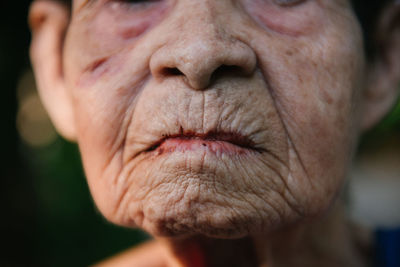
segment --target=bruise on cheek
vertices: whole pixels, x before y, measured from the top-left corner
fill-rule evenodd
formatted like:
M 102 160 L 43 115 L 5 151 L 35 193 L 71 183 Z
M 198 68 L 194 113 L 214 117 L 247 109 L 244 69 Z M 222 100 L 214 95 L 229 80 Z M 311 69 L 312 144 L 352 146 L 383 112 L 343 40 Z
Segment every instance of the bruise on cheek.
M 321 11 L 317 2 L 315 1 L 306 1 L 303 3 L 297 4 L 293 6 L 280 6 L 276 4 L 271 0 L 244 0 L 243 3 L 245 9 L 251 17 L 253 17 L 255 21 L 263 27 L 280 34 L 296 37 L 313 33 L 317 28 L 321 26 L 322 20 Z
M 118 55 L 114 55 L 112 56 L 107 56 L 95 59 L 90 62 L 83 69 L 76 83 L 76 88 L 82 88 L 91 86 L 100 79 L 107 74 L 116 74 L 122 67 L 124 63 Z
M 117 2 L 112 2 L 105 6 L 99 15 L 99 19 L 98 23 L 102 24 L 103 18 L 113 24 L 112 31 L 109 32 L 110 35 L 115 34 L 117 38 L 120 38 L 124 40 L 135 39 L 139 37 L 160 22 L 164 17 L 169 8 L 166 1 L 156 1 L 158 2 L 151 3 L 145 6 L 141 6 L 141 4 Z
M 93 73 L 94 72 L 98 69 L 107 61 L 109 57 L 103 57 L 105 58 L 101 58 L 96 60 L 87 66 L 84 70 L 84 72 L 89 72 Z
M 90 86 L 104 74 L 109 70 L 107 62 L 110 60 L 110 57 L 101 57 L 103 58 L 96 59 L 88 64 L 86 67 L 84 67 L 76 83 L 76 87 L 80 88 L 81 87 L 85 87 Z
M 119 31 L 119 35 L 123 38 L 121 39 L 128 39 L 135 38 L 141 35 L 142 34 L 150 27 L 151 23 L 150 21 L 143 21 L 134 26 L 128 27 Z
M 136 39 L 155 26 L 161 19 L 166 11 L 166 8 L 156 8 L 158 9 L 151 12 L 145 12 L 145 14 L 133 19 L 128 20 L 120 24 L 123 24 L 118 28 L 117 33 L 118 37 L 124 40 Z
M 149 5 L 141 7 L 140 4 L 134 4 L 123 1 L 104 1 L 95 2 L 91 5 L 86 6 L 75 20 L 74 26 L 81 40 L 85 40 L 80 47 L 84 50 L 80 60 L 82 62 L 79 77 L 76 83 L 76 87 L 84 87 L 93 85 L 94 82 L 108 74 L 115 74 L 121 67 L 126 60 L 140 38 L 153 27 L 155 27 L 164 17 L 169 8 L 166 1 L 158 1 Z

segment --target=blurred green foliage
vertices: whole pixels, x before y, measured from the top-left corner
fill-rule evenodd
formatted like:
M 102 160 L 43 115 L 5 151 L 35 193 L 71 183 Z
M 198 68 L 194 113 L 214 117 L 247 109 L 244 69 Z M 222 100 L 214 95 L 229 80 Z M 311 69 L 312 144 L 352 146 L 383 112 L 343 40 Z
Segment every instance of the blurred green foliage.
M 400 101 L 397 101 L 397 103 L 394 107 L 393 109 L 378 126 L 373 129 L 373 131 L 379 132 L 386 131 L 400 131 Z M 399 89 L 400 91 L 400 87 L 399 85 Z
M 29 165 L 34 181 L 34 191 L 37 197 L 36 213 L 37 217 L 37 226 L 34 251 L 35 261 L 40 266 L 85 266 L 105 258 L 136 244 L 148 238 L 145 234 L 139 231 L 115 226 L 107 222 L 96 209 L 91 197 L 84 175 L 77 146 L 59 137 L 52 144 L 42 148 L 33 149 L 23 144 L 20 145 L 21 152 Z
M 27 17 L 30 0 L 20 0 L 16 1 L 0 1 L 0 10 L 4 13 L 0 17 L 0 59 L 1 109 L 0 116 L 2 124 L 1 131 L 1 183 L 0 200 L 2 204 L 2 217 L 0 225 L 3 246 L 0 252 L 0 266 L 56 266 L 87 266 L 149 238 L 138 230 L 126 229 L 112 225 L 102 218 L 92 201 L 82 168 L 77 146 L 66 141 L 59 137 L 48 145 L 37 149 L 26 144 L 20 139 L 16 127 L 16 119 L 19 106 L 16 89 L 20 78 L 29 67 L 28 51 L 30 36 L 27 24 Z
M 388 138 L 394 135 L 399 136 L 400 134 L 400 99 L 398 99 L 397 103 L 384 119 L 380 123 L 370 130 L 365 133 L 361 139 L 360 146 L 360 150 L 367 150 L 370 148 L 380 146 Z M 400 84 L 399 89 L 400 91 Z

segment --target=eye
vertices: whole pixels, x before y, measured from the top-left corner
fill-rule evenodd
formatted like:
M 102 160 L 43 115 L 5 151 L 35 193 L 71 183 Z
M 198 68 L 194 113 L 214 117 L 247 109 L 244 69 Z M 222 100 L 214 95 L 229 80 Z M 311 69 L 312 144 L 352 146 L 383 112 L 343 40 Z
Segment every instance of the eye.
M 306 1 L 307 0 L 273 0 L 274 3 L 281 6 L 292 6 L 298 4 L 299 4 Z
M 161 1 L 159 0 L 117 0 L 120 2 L 128 4 L 152 4 L 150 3 Z
M 155 4 L 162 1 L 163 0 L 111 0 L 111 5 L 114 10 L 124 10 L 128 11 L 137 10 L 141 10 L 149 8 Z

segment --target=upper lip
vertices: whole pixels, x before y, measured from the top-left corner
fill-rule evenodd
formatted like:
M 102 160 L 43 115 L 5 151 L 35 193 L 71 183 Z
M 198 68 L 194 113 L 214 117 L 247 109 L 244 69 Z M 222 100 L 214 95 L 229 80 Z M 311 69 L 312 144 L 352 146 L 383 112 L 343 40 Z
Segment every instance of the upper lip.
M 239 133 L 231 132 L 212 131 L 205 133 L 198 133 L 190 131 L 184 131 L 182 128 L 179 133 L 171 135 L 165 135 L 161 138 L 155 142 L 146 150 L 147 152 L 152 151 L 158 148 L 165 140 L 173 138 L 190 139 L 198 139 L 212 141 L 221 141 L 228 142 L 235 145 L 246 149 L 255 150 L 261 152 L 261 149 L 255 147 L 255 145 L 253 141 L 247 137 Z

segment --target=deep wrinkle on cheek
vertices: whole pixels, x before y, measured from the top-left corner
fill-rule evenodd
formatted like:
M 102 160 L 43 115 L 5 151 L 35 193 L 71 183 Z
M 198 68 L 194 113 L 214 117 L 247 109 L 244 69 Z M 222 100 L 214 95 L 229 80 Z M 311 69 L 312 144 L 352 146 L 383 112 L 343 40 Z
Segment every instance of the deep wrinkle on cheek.
M 122 72 L 126 63 L 126 54 L 122 53 L 115 53 L 109 56 L 102 57 L 94 59 L 85 66 L 82 71 L 75 84 L 76 88 L 85 88 L 93 86 L 97 83 L 102 79 L 108 80 L 107 76 L 108 77 L 112 77 Z
M 319 4 L 319 1 L 308 0 L 291 6 L 282 6 L 275 3 L 271 0 L 243 0 L 243 5 L 248 14 L 259 24 L 266 29 L 280 34 L 292 37 L 298 37 L 304 35 L 309 35 L 313 33 L 322 26 L 323 20 L 322 11 Z
M 91 86 L 102 76 L 107 72 L 109 71 L 109 67 L 110 63 L 111 57 L 101 57 L 103 58 L 96 59 L 89 64 L 83 69 L 82 73 L 78 79 L 76 83 L 76 88 L 81 88 Z

